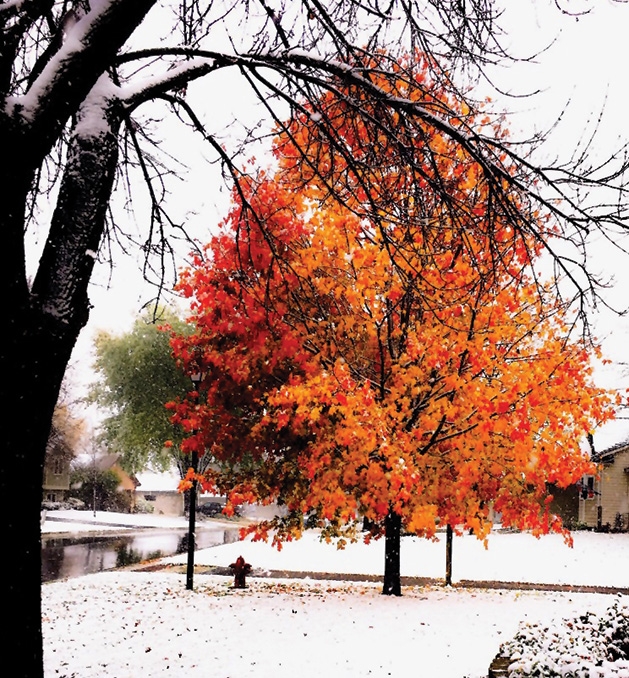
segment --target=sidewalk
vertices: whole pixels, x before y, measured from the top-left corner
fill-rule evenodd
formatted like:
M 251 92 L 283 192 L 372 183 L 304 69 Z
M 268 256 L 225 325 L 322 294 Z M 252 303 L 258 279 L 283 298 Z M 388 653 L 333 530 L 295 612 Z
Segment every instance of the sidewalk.
M 610 595 L 629 595 L 629 587 L 566 584 L 487 580 L 459 580 L 452 583 L 452 589 L 518 590 L 523 591 L 538 591 L 572 593 L 590 593 Z M 280 570 L 265 570 L 254 567 L 247 577 L 251 579 L 278 579 L 360 583 L 382 583 L 382 575 L 366 575 L 346 573 Z M 186 574 L 186 566 L 161 561 L 135 565 L 124 569 L 140 572 L 164 572 L 182 574 Z M 445 578 L 401 576 L 401 587 L 445 587 Z M 208 567 L 195 565 L 194 575 L 219 576 L 233 578 L 233 571 L 228 567 Z
M 576 532 L 574 536 L 574 547 L 570 549 L 559 535 L 550 535 L 537 539 L 526 533 L 498 533 L 490 535 L 487 548 L 474 537 L 466 534 L 454 538 L 453 551 L 452 582 L 460 586 L 482 582 L 503 582 L 522 587 L 563 587 L 555 590 L 573 590 L 577 587 L 594 587 L 602 591 L 629 591 L 629 534 L 601 534 L 590 532 Z M 280 551 L 265 542 L 241 541 L 196 552 L 195 562 L 200 571 L 228 567 L 240 554 L 261 575 L 275 572 L 304 573 L 311 577 L 315 574 L 347 578 L 359 577 L 364 581 L 381 581 L 384 565 L 384 540 L 377 540 L 368 545 L 361 542 L 350 544 L 340 551 L 334 544 L 320 543 L 318 535 L 307 531 L 301 539 L 284 544 Z M 401 577 L 407 580 L 443 582 L 445 575 L 445 535 L 438 534 L 434 541 L 412 537 L 403 537 L 401 545 Z M 183 556 L 171 556 L 159 562 L 164 565 L 184 565 L 186 561 Z

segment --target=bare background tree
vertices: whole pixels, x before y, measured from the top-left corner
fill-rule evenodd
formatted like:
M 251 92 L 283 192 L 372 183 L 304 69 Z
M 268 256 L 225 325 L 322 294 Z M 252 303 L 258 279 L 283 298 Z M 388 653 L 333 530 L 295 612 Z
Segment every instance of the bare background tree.
M 369 117 L 374 106 L 363 108 L 362 102 L 370 100 L 380 113 L 372 128 L 391 137 L 403 154 L 405 137 L 397 137 L 398 125 L 409 130 L 420 122 L 439 129 L 479 161 L 495 196 L 495 210 L 512 214 L 515 229 L 535 228 L 526 213 L 513 210 L 511 190 L 528 195 L 527 209 L 548 211 L 577 255 L 588 231 L 624 228 L 623 152 L 594 167 L 585 155 L 566 165 L 539 168 L 528 159 L 526 146 L 512 147 L 491 135 L 491 126 L 472 127 L 462 120 L 454 126 L 449 109 L 392 96 L 377 86 L 378 72 L 395 70 L 398 78 L 413 77 L 414 61 L 402 58 L 419 50 L 430 57 L 431 76 L 446 87 L 467 89 L 490 64 L 510 58 L 503 48 L 493 0 L 328 0 L 248 0 L 216 2 L 209 0 L 15 0 L 0 3 L 0 145 L 2 149 L 0 223 L 3 240 L 0 286 L 5 292 L 5 338 L 1 355 L 4 428 L 0 488 L 9 512 L 6 538 L 21 574 L 4 580 L 2 594 L 7 610 L 21 610 L 24 622 L 8 624 L 2 636 L 5 655 L 18 657 L 15 676 L 42 676 L 39 511 L 43 463 L 53 412 L 67 363 L 90 311 L 88 286 L 97 260 L 114 264 L 125 251 L 139 249 L 144 255 L 144 272 L 158 287 L 169 286 L 176 268 L 177 241 L 187 239 L 185 216 L 177 202 L 177 180 L 187 143 L 196 135 L 208 159 L 223 162 L 228 180 L 240 166 L 239 154 L 257 146 L 272 126 L 304 111 L 305 102 L 316 103 L 327 89 L 352 88 L 348 106 Z M 214 117 L 238 81 L 246 85 L 259 106 L 242 111 L 243 124 L 235 124 L 228 139 L 213 127 Z M 566 276 L 581 268 L 573 291 L 584 305 L 598 291 L 582 260 L 566 260 L 558 252 L 554 260 Z M 35 236 L 44 247 L 31 283 L 26 264 L 27 241 Z M 339 161 L 352 163 L 336 140 Z M 342 192 L 330 186 L 330 198 L 342 197 Z M 593 188 L 603 189 L 604 199 L 596 200 Z M 322 120 L 322 133 L 334 129 Z M 182 128 L 175 141 L 173 123 Z

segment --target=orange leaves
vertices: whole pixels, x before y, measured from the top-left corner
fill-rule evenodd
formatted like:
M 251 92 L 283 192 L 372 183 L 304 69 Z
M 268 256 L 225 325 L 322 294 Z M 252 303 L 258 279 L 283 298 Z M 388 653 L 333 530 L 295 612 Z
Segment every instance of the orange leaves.
M 438 515 L 436 506 L 432 505 L 420 506 L 414 509 L 407 521 L 406 528 L 409 532 L 426 537 L 432 537 L 436 532 Z
M 536 530 L 559 529 L 543 505 L 547 481 L 566 486 L 581 476 L 588 464 L 578 445 L 584 434 L 611 416 L 611 399 L 591 383 L 590 353 L 567 337 L 568 313 L 530 271 L 539 247 L 502 213 L 493 211 L 493 197 L 478 163 L 450 139 L 411 120 L 399 120 L 399 143 L 382 135 L 377 115 L 359 118 L 344 98 L 326 94 L 319 103 L 317 117 L 296 117 L 274 144 L 278 170 L 244 180 L 221 232 L 183 278 L 179 289 L 192 300 L 194 334 L 173 339 L 172 348 L 185 368 L 208 371 L 200 397 L 173 406 L 173 420 L 190 431 L 187 449 L 210 452 L 216 463 L 210 479 L 234 501 L 279 501 L 286 514 L 255 529 L 261 539 L 273 528 L 275 541 L 299 535 L 305 522 L 322 529 L 326 537 L 343 535 L 360 514 L 373 521 L 376 534 L 391 509 L 401 517 L 406 530 L 430 537 L 442 523 L 474 529 L 481 538 L 488 532 L 490 506 L 503 513 L 503 523 Z M 444 101 L 460 113 L 452 124 L 471 123 L 474 114 L 429 82 L 419 68 L 416 83 L 383 81 L 378 85 L 439 110 Z M 509 197 L 511 209 L 526 222 L 530 216 L 517 195 Z M 332 148 L 324 128 L 340 143 Z

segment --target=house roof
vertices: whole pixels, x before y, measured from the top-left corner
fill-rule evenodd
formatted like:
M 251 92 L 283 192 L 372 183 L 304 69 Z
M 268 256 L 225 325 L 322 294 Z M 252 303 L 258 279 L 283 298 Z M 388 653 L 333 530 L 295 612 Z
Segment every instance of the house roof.
M 119 464 L 120 456 L 116 454 L 108 454 L 98 457 L 96 457 L 93 462 L 98 470 L 105 471 L 115 468 L 116 473 L 121 477 L 121 484 L 124 489 L 135 489 L 139 482 L 135 474 L 126 472 Z
M 601 463 L 611 462 L 616 454 L 629 448 L 629 439 L 627 439 L 592 455 L 592 459 L 594 462 Z
M 95 467 L 100 470 L 103 471 L 111 469 L 115 465 L 116 465 L 120 458 L 119 455 L 113 454 L 109 454 L 94 458 L 94 463 Z
M 175 473 L 165 473 L 143 472 L 138 474 L 139 486 L 143 492 L 153 492 L 176 491 L 178 490 L 180 479 L 179 475 Z

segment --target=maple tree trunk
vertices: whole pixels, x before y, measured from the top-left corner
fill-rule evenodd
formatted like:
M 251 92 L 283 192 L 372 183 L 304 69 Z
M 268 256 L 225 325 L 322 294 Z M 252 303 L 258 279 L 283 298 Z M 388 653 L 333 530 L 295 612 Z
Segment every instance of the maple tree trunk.
M 400 567 L 401 523 L 401 517 L 390 509 L 385 521 L 385 568 L 382 595 L 390 595 L 401 596 Z
M 446 528 L 446 567 L 445 582 L 446 586 L 452 586 L 452 558 L 453 536 L 453 530 L 452 526 L 448 524 Z

